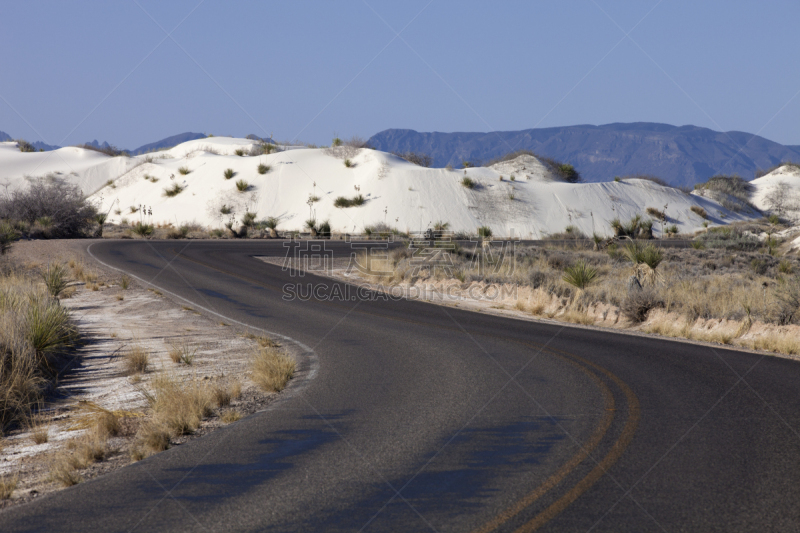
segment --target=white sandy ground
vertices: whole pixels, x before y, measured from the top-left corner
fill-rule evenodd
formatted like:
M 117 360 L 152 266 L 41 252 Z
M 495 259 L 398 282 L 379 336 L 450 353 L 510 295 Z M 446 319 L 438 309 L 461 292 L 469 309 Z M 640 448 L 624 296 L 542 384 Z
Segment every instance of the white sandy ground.
M 82 336 L 88 343 L 78 349 L 79 364 L 59 382 L 58 399 L 46 407 L 43 415 L 50 439 L 45 444 L 34 444 L 31 430 L 16 430 L 4 438 L 0 446 L 0 476 L 18 475 L 20 479 L 13 499 L 20 501 L 61 488 L 47 479 L 51 456 L 84 431 L 73 427 L 83 413 L 78 404 L 84 399 L 110 410 L 144 412 L 147 404 L 142 392 L 158 371 L 165 371 L 181 380 L 195 379 L 224 384 L 236 377 L 243 385 L 242 399 L 233 401 L 232 406 L 244 415 L 263 409 L 275 395 L 262 393 L 249 379 L 249 359 L 258 344 L 229 325 L 211 320 L 188 308 L 180 306 L 152 291 L 134 287 L 124 290 L 119 286 L 119 277 L 100 275 L 109 281 L 97 291 L 88 290 L 79 282 L 75 295 L 61 302 L 70 310 Z M 125 451 L 133 436 L 111 438 L 108 447 L 122 451 L 80 473 L 85 479 L 123 466 L 131 461 Z M 151 370 L 138 379 L 126 373 L 123 355 L 133 345 L 144 346 L 150 353 Z M 197 352 L 192 365 L 176 364 L 168 356 L 170 344 L 185 344 Z M 25 254 L 26 245 L 33 250 L 36 243 L 18 243 L 14 252 L 33 259 L 45 249 L 37 245 L 34 253 Z M 223 424 L 216 417 L 204 422 L 197 436 Z M 290 355 L 296 355 L 292 347 L 283 345 Z
M 631 324 L 622 316 L 619 308 L 613 305 L 598 303 L 585 310 L 586 314 L 594 320 L 593 325 L 578 325 L 564 318 L 568 310 L 565 306 L 566 300 L 530 287 L 484 282 L 462 282 L 456 279 L 433 280 L 419 279 L 410 283 L 406 281 L 386 284 L 376 282 L 360 272 L 355 259 L 338 258 L 326 263 L 298 263 L 286 258 L 258 257 L 261 261 L 286 268 L 304 269 L 318 276 L 327 277 L 370 290 L 384 293 L 387 298 L 395 300 L 401 298 L 421 301 L 444 306 L 530 321 L 594 329 L 611 329 L 620 333 L 644 336 L 662 336 L 648 332 L 659 324 L 674 324 L 679 329 L 684 320 L 680 313 L 666 312 L 662 309 L 654 309 L 649 313 L 646 321 L 636 325 Z M 784 337 L 800 337 L 800 325 L 779 326 L 756 321 L 744 332 L 739 331 L 742 322 L 723 319 L 708 319 L 698 318 L 690 328 L 696 339 L 691 339 L 669 336 L 671 340 L 714 347 L 724 347 L 798 360 L 800 356 L 796 355 L 753 350 L 747 347 L 757 339 L 777 335 Z M 720 333 L 729 334 L 732 342 L 727 346 L 717 342 L 705 342 L 697 339 L 711 338 Z M 517 308 L 519 301 L 529 308 L 534 303 L 543 305 L 538 316 Z
M 117 223 L 124 219 L 159 224 L 195 223 L 217 229 L 233 217 L 238 225 L 246 210 L 256 213 L 258 220 L 271 216 L 278 217 L 282 230 L 301 230 L 306 219 L 328 220 L 335 232 L 362 232 L 367 225 L 384 222 L 403 231 L 422 231 L 438 220 L 449 222 L 453 231 L 475 232 L 478 226 L 489 226 L 496 236 L 536 239 L 574 225 L 587 234 L 611 235 L 609 222 L 616 217 L 624 221 L 650 207 L 666 211 L 669 225 L 676 224 L 680 233 L 691 233 L 702 229 L 704 220 L 690 209 L 696 205 L 708 211 L 711 226 L 759 217 L 756 213 L 734 213 L 711 199 L 636 179 L 604 183 L 570 184 L 557 181 L 538 160 L 528 155 L 489 167 L 454 170 L 419 167 L 388 153 L 366 149 L 310 149 L 294 147 L 269 155 L 237 157 L 235 149 L 249 150 L 254 144 L 246 139 L 215 137 L 186 142 L 169 150 L 141 156 L 112 158 L 99 153 L 72 147 L 44 153 L 21 153 L 13 142 L 0 143 L 0 181 L 11 189 L 25 185 L 25 178 L 52 173 L 78 184 Z M 764 196 L 780 181 L 787 181 L 795 192 L 800 194 L 800 173 L 780 169 L 753 182 L 753 203 L 764 209 Z M 332 203 L 337 196 L 351 197 L 360 193 L 368 200 L 361 207 L 335 208 Z M 178 182 L 186 190 L 171 198 L 164 196 L 164 189 Z M 470 190 L 460 184 L 464 176 L 476 181 L 477 187 Z M 235 182 L 243 178 L 251 187 L 245 192 L 238 192 Z M 260 163 L 272 167 L 264 176 L 256 171 Z M 230 167 L 237 175 L 227 181 L 222 174 Z M 144 205 L 152 216 L 130 211 Z M 177 169 L 186 166 L 192 172 L 182 176 Z M 318 196 L 321 200 L 309 206 L 309 196 Z M 346 156 L 355 164 L 349 169 L 343 163 Z M 233 210 L 229 216 L 221 213 L 223 205 Z M 657 236 L 662 230 L 660 222 L 653 225 Z

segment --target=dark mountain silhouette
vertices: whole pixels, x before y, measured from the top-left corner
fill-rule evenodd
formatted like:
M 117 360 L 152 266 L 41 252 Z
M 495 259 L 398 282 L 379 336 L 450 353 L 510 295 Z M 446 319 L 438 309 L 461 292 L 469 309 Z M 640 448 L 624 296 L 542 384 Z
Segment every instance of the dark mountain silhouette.
M 0 142 L 4 142 L 13 140 L 8 134 L 2 131 L 0 131 Z
M 130 152 L 133 155 L 137 155 L 163 149 L 167 149 L 187 141 L 199 139 L 208 137 L 206 134 L 200 133 L 185 132 L 165 138 L 155 142 L 144 145 Z
M 782 145 L 761 137 L 742 132 L 719 132 L 695 126 L 676 126 L 654 123 L 615 123 L 601 126 L 583 125 L 504 132 L 423 133 L 405 129 L 389 129 L 372 136 L 367 142 L 376 149 L 391 152 L 425 152 L 433 157 L 433 166 L 442 167 L 450 164 L 456 168 L 465 161 L 486 163 L 492 159 L 517 150 L 531 150 L 541 155 L 573 164 L 587 182 L 610 181 L 616 176 L 647 174 L 658 176 L 674 186 L 690 186 L 717 174 L 736 174 L 751 180 L 756 170 L 769 168 L 787 160 L 800 161 L 800 147 Z

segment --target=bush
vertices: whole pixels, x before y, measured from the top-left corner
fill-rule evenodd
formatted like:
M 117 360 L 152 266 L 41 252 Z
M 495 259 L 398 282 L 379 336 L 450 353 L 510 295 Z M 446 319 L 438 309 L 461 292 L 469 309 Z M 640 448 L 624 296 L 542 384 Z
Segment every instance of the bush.
M 260 347 L 253 355 L 251 363 L 253 381 L 262 389 L 269 392 L 278 392 L 284 389 L 289 379 L 293 376 L 295 369 L 295 362 L 290 358 L 280 352 L 279 349 L 272 347 Z
M 125 364 L 128 372 L 132 374 L 145 373 L 149 366 L 149 352 L 144 347 L 137 345 L 130 348 L 125 355 Z
M 487 239 L 491 237 L 493 233 L 490 227 L 486 226 L 480 226 L 482 227 L 478 227 L 477 232 L 479 237 L 483 239 Z
M 163 195 L 167 197 L 173 197 L 181 193 L 185 188 L 177 183 L 173 183 L 171 187 L 164 189 Z
M 780 325 L 790 324 L 797 315 L 800 308 L 800 276 L 795 276 L 778 284 L 775 290 L 775 294 L 778 305 L 777 309 L 778 313 L 777 320 Z
M 20 139 L 15 142 L 17 142 L 17 146 L 21 153 L 22 152 L 35 152 L 37 151 L 35 147 L 30 143 L 29 142 L 22 139 Z
M 430 167 L 433 162 L 432 157 L 428 154 L 409 151 L 404 153 L 396 152 L 392 152 L 392 154 L 397 156 L 416 165 L 424 167 Z
M 96 208 L 84 197 L 80 189 L 75 185 L 70 184 L 59 178 L 48 177 L 33 180 L 25 190 L 19 189 L 5 194 L 0 200 L 0 219 L 8 221 L 22 221 L 32 225 L 38 220 L 48 219 L 50 223 L 46 236 L 58 238 L 70 238 L 88 236 L 93 226 L 92 218 L 97 214 Z M 10 239 L 14 235 L 8 232 L 8 228 L 0 228 L 4 235 L 3 239 Z
M 144 223 L 140 221 L 134 224 L 131 228 L 131 230 L 133 233 L 142 237 L 148 237 L 153 234 L 154 230 L 154 226 L 149 224 Z
M 476 185 L 475 181 L 468 177 L 464 177 L 461 181 L 461 185 L 469 189 L 473 189 L 477 186 Z
M 572 265 L 566 268 L 562 279 L 567 283 L 579 289 L 584 289 L 596 280 L 598 276 L 598 270 L 588 265 L 585 260 L 579 260 Z
M 5 221 L 0 221 L 0 255 L 4 255 L 10 248 L 13 242 L 19 238 L 19 235 L 12 225 Z
M 242 179 L 236 181 L 236 187 L 239 192 L 243 192 L 247 191 L 250 187 L 249 183 L 246 181 Z
M 242 225 L 249 228 L 254 226 L 255 221 L 257 214 L 253 212 L 252 212 L 247 211 L 244 215 L 242 219 Z
M 230 206 L 223 204 L 221 208 L 220 209 L 220 213 L 224 215 L 230 214 L 232 212 L 232 208 Z
M 240 156 L 240 157 L 245 155 L 245 151 L 242 149 L 237 149 L 234 151 L 235 155 Z
M 57 379 L 61 367 L 67 360 L 65 353 L 74 343 L 77 336 L 67 311 L 43 287 L 32 280 L 12 275 L 0 275 L 0 431 L 24 421 L 30 413 L 34 405 L 41 403 L 48 381 Z
M 187 166 L 183 166 L 179 168 L 178 171 L 181 175 L 187 175 L 191 173 L 191 171 Z
M 663 302 L 658 296 L 656 292 L 651 290 L 632 289 L 621 303 L 620 311 L 627 319 L 634 323 L 640 323 L 646 320 L 650 310 L 654 308 L 664 306 Z
M 647 214 L 656 219 L 661 220 L 665 220 L 666 218 L 666 214 L 662 211 L 656 208 L 652 207 L 648 207 L 646 210 Z
M 653 237 L 652 232 L 652 221 L 642 219 L 641 215 L 635 215 L 626 223 L 621 222 L 618 218 L 613 219 L 610 223 L 616 237 L 628 237 L 634 239 L 650 239 Z
M 52 263 L 47 266 L 46 270 L 41 274 L 49 293 L 56 298 L 67 288 L 68 283 L 66 267 L 60 263 Z
M 341 197 L 337 197 L 334 201 L 334 206 L 338 208 L 346 208 L 355 206 L 359 206 L 363 205 L 366 201 L 363 195 L 359 194 L 351 198 Z
M 234 177 L 236 174 L 233 169 L 229 168 L 225 170 L 223 174 L 225 179 L 228 180 Z
M 757 250 L 761 244 L 758 238 L 753 235 L 746 234 L 738 228 L 729 226 L 713 228 L 698 236 L 696 242 L 700 242 L 704 248 L 718 248 L 730 250 L 753 251 Z
M 259 164 L 258 167 L 258 173 L 262 175 L 266 174 L 269 171 L 271 167 L 268 165 L 263 164 Z
M 350 168 L 354 166 L 351 160 L 349 159 L 345 159 L 344 162 L 344 166 L 348 168 Z
M 100 147 L 87 144 L 83 144 L 81 145 L 77 145 L 78 148 L 89 150 L 105 154 L 112 157 L 123 156 L 127 156 L 129 155 L 126 151 L 113 146 Z

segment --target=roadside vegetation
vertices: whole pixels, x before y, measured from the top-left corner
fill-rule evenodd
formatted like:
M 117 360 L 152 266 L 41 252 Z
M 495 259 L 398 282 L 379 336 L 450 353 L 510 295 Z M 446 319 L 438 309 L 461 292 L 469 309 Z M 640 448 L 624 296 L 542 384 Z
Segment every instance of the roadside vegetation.
M 618 224 L 620 238 L 599 241 L 599 249 L 589 250 L 590 243 L 556 244 L 541 247 L 519 246 L 514 254 L 490 247 L 449 245 L 451 262 L 446 268 L 421 264 L 413 250 L 399 249 L 390 253 L 388 259 L 372 258 L 368 279 L 384 286 L 423 286 L 443 291 L 449 286 L 468 300 L 477 297 L 490 307 L 513 309 L 540 317 L 589 325 L 636 329 L 666 335 L 800 355 L 800 258 L 795 254 L 781 255 L 780 242 L 772 236 L 762 240 L 754 235 L 769 224 L 765 221 L 760 227 L 730 226 L 710 229 L 696 237 L 697 248 L 662 248 L 657 240 L 645 238 L 631 240 L 628 235 L 643 235 L 641 219 Z

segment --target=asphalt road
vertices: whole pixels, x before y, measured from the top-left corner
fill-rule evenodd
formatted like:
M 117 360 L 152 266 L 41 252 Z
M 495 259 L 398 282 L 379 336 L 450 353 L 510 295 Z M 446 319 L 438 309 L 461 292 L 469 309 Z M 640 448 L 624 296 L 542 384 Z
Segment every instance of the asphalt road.
M 148 531 L 152 530 L 389 531 L 719 531 L 796 531 L 800 529 L 800 364 L 781 358 L 576 327 L 534 323 L 417 302 L 389 301 L 313 275 L 298 277 L 251 257 L 286 254 L 284 243 L 268 241 L 105 241 L 92 245 L 92 255 L 200 308 L 243 324 L 292 337 L 308 350 L 301 359 L 299 376 L 271 408 L 211 434 L 122 469 L 0 514 L 1 531 Z M 307 288 L 293 290 L 304 298 L 284 299 L 286 284 L 325 284 L 306 299 Z M 336 254 L 350 254 L 347 243 L 328 242 Z

